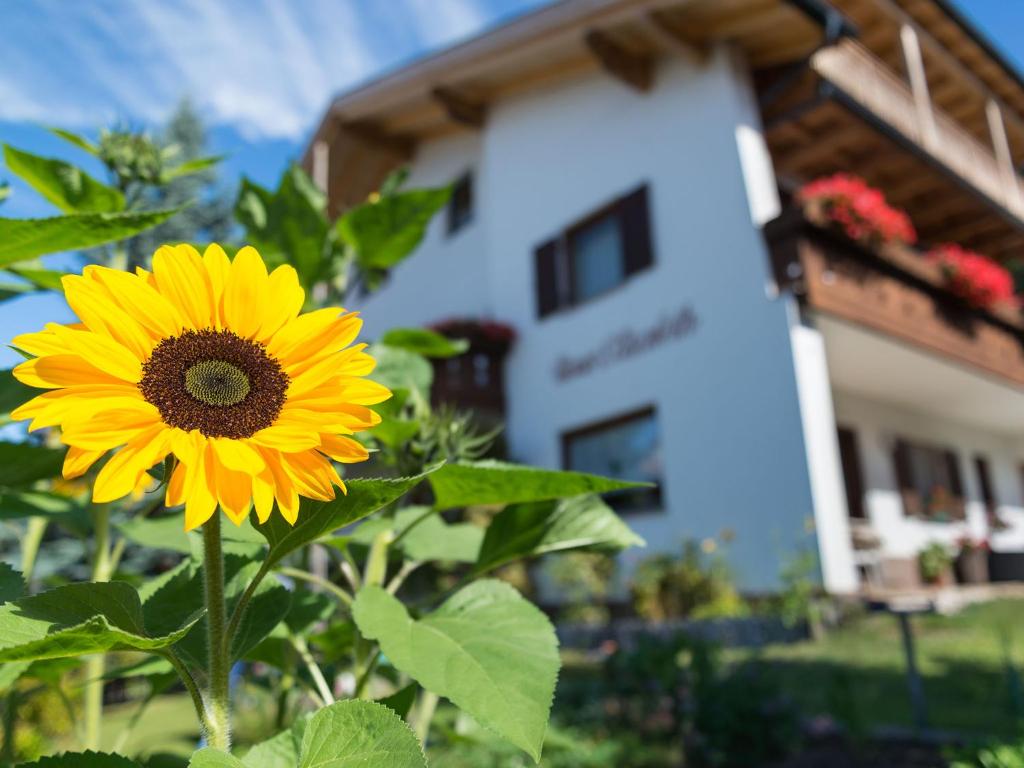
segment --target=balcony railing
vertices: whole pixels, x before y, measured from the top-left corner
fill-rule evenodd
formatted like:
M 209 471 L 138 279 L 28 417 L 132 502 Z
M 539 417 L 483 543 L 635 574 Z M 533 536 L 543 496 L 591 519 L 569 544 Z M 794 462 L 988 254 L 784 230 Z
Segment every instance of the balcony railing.
M 801 209 L 793 208 L 767 226 L 766 232 L 771 248 L 777 283 L 795 293 L 806 307 L 882 333 L 1001 378 L 1018 387 L 1024 387 L 1024 318 L 1019 310 L 1002 306 L 989 311 L 972 307 L 947 290 L 940 268 L 909 248 L 889 245 L 874 250 L 847 238 L 842 232 L 822 222 L 811 221 Z
M 817 51 L 812 60 L 812 66 L 816 73 L 911 142 L 915 144 L 991 200 L 1024 222 L 1024 181 L 1014 172 L 1001 166 L 992 148 L 982 143 L 948 115 L 929 104 L 924 110 L 909 85 L 860 45 L 847 38 L 836 45 Z

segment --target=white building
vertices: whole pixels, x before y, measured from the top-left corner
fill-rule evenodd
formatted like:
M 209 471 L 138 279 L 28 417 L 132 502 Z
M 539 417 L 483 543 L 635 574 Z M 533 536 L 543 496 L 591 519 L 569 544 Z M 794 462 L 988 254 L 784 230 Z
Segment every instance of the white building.
M 807 222 L 788 202 L 799 183 L 840 170 L 861 174 L 913 217 L 924 243 L 959 242 L 1001 259 L 1024 250 L 1024 186 L 1015 168 L 1024 158 L 1024 83 L 943 1 L 916 0 L 563 0 L 337 98 L 310 144 L 306 165 L 327 189 L 334 211 L 365 197 L 392 168 L 408 163 L 411 187 L 457 183 L 452 208 L 434 222 L 419 252 L 395 270 L 382 290 L 361 306 L 371 336 L 392 327 L 429 325 L 448 317 L 494 319 L 513 326 L 518 336 L 503 366 L 503 390 L 510 457 L 522 462 L 658 480 L 660 491 L 620 500 L 623 513 L 654 550 L 677 550 L 683 538 L 735 534 L 729 553 L 742 587 L 755 591 L 776 586 L 781 564 L 798 547 L 817 543 L 824 583 L 833 592 L 854 592 L 865 578 L 902 588 L 916 580 L 916 554 L 928 541 L 987 537 L 997 552 L 996 577 L 1024 569 L 1024 316 L 972 310 L 950 295 L 924 260 L 861 246 Z M 948 490 L 946 503 L 932 498 L 938 485 Z M 853 544 L 874 537 L 867 551 Z

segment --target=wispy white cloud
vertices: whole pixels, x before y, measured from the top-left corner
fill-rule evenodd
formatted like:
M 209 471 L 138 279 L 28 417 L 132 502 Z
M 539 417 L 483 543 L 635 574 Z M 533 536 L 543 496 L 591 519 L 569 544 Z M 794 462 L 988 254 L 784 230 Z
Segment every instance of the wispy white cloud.
M 440 46 L 479 30 L 500 13 L 535 4 L 538 0 L 172 0 L 156 2 L 36 0 L 4 5 L 4 42 L 0 49 L 0 120 L 47 122 L 88 129 L 119 119 L 146 124 L 162 120 L 180 97 L 188 94 L 212 124 L 231 124 L 246 138 L 299 138 L 308 130 L 332 94 L 426 49 Z

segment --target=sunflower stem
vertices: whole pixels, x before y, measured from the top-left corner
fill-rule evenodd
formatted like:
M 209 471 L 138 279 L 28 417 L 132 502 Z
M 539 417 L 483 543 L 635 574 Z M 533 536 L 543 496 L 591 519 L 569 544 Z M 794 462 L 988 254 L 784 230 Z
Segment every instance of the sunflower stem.
M 229 680 L 230 666 L 226 616 L 224 567 L 221 536 L 220 513 L 216 511 L 203 528 L 204 561 L 203 565 L 208 633 L 209 702 L 208 707 L 208 741 L 210 746 L 228 752 L 231 744 L 231 721 Z
M 85 732 L 84 745 L 87 750 L 99 750 L 101 746 L 105 658 L 103 654 L 94 654 L 85 659 L 84 712 L 84 728 Z M 111 574 L 110 561 L 110 509 L 108 505 L 100 504 L 92 507 L 95 546 L 93 555 L 92 578 L 94 582 L 108 582 Z
M 42 540 L 48 525 L 48 518 L 41 516 L 33 516 L 28 519 L 24 536 L 21 541 L 21 564 L 22 578 L 26 584 L 31 584 L 35 565 Z

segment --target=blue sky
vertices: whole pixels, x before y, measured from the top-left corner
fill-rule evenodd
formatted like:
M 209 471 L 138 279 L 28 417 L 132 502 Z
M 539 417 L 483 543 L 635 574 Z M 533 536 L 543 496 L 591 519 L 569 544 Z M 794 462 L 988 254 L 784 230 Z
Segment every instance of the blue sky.
M 8 0 L 3 7 L 3 33 L 0 48 L 0 140 L 40 154 L 82 160 L 75 150 L 39 128 L 44 123 L 89 132 L 118 121 L 135 126 L 158 126 L 184 95 L 193 100 L 210 128 L 213 151 L 228 154 L 223 173 L 230 183 L 242 174 L 271 185 L 289 160 L 297 156 L 331 95 L 435 48 L 442 47 L 507 18 L 543 4 L 545 0 L 105 0 Z M 958 0 L 960 6 L 1020 67 L 1024 69 L 1024 0 Z M 5 339 L 48 320 L 65 321 L 68 312 L 55 297 L 28 297 L 0 305 L 0 333 Z M 46 216 L 50 212 L 31 192 L 18 185 L 0 211 L 4 217 Z M 0 366 L 12 363 L 13 353 L 0 352 Z

